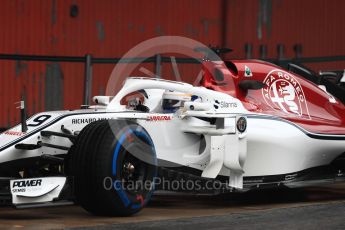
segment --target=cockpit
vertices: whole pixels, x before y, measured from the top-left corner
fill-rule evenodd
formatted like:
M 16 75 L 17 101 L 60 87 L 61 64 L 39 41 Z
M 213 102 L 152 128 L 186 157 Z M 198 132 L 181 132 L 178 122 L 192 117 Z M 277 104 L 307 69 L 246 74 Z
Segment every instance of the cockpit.
M 160 94 L 161 96 L 157 98 L 157 89 L 153 94 L 152 90 L 142 90 L 130 94 L 124 97 L 121 101 L 121 105 L 125 105 L 127 110 L 131 110 L 143 112 L 164 113 L 174 113 L 178 110 L 184 107 L 185 102 L 195 101 L 198 97 L 191 94 L 174 91 L 168 90 L 161 90 Z

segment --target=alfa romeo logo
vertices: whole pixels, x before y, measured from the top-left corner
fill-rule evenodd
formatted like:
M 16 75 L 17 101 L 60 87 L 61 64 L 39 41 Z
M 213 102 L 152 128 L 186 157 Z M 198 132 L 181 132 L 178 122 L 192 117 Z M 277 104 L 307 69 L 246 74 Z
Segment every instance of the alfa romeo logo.
M 303 115 L 307 115 L 310 120 L 310 117 L 307 105 L 307 101 L 304 94 L 303 89 L 297 80 L 293 76 L 286 72 L 279 70 L 272 70 L 267 76 L 264 80 L 265 87 L 262 90 L 262 92 L 265 102 L 274 109 L 280 110 L 286 113 L 293 114 L 300 117 Z

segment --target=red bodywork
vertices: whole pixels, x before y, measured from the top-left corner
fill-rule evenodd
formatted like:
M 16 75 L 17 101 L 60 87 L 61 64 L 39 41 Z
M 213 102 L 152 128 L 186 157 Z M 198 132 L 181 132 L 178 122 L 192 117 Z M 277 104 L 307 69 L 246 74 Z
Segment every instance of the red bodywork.
M 230 61 L 205 61 L 203 64 L 204 76 L 200 84 L 207 88 L 226 93 L 241 100 L 246 109 L 253 112 L 276 116 L 290 121 L 310 132 L 321 134 L 332 134 L 336 135 L 345 134 L 345 107 L 343 103 L 324 91 L 315 84 L 296 74 L 287 71 L 273 64 L 255 60 L 234 60 Z M 239 83 L 244 80 L 253 80 L 261 82 L 265 84 L 264 88 L 244 90 L 239 87 Z

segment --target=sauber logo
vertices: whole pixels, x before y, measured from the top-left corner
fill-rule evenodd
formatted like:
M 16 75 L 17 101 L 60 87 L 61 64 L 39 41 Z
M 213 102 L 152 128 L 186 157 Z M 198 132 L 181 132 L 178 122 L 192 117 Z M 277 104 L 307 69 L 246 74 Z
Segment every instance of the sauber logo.
M 150 121 L 167 121 L 172 120 L 172 117 L 170 116 L 163 116 L 151 115 L 153 116 L 149 116 L 148 119 Z
M 275 109 L 279 109 L 286 113 L 290 113 L 294 114 L 298 116 L 306 115 L 310 118 L 306 99 L 302 88 L 298 81 L 291 75 L 285 72 L 278 70 L 272 70 L 263 81 L 266 86 L 262 89 L 262 92 L 264 99 L 268 105 Z
M 13 184 L 13 188 L 18 187 L 20 188 L 25 187 L 32 187 L 41 186 L 42 182 L 42 180 L 40 179 L 32 179 L 34 180 L 30 180 L 14 181 Z

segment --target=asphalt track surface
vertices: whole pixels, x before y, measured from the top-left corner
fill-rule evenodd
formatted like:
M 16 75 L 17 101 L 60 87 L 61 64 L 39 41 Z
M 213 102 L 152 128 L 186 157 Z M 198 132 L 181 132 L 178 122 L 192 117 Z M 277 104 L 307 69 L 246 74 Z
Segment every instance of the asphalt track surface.
M 230 194 L 214 196 L 201 196 L 182 194 L 156 194 L 149 206 L 139 213 L 131 217 L 119 217 L 113 218 L 92 216 L 78 206 L 69 206 L 35 209 L 17 210 L 7 207 L 0 207 L 0 229 L 118 229 L 191 229 L 195 230 L 208 229 L 311 229 L 345 229 L 345 183 L 330 186 L 316 187 L 301 189 L 293 189 L 258 191 L 239 194 Z

